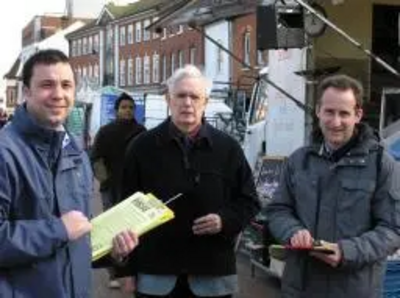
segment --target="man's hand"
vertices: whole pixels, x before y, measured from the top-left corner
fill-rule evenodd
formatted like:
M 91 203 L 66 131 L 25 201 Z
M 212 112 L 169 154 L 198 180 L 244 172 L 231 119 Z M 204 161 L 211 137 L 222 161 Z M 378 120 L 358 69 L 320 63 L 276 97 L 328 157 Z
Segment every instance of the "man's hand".
M 194 234 L 197 235 L 210 235 L 219 233 L 222 229 L 222 221 L 219 215 L 217 214 L 209 214 L 207 215 L 199 218 L 195 220 L 193 225 L 192 228 Z
M 111 255 L 114 259 L 119 260 L 122 258 L 124 258 L 130 254 L 139 243 L 139 241 L 138 237 L 135 233 L 130 230 L 128 230 L 120 233 L 113 238 L 113 245 Z
M 291 237 L 290 241 L 290 245 L 297 248 L 308 247 L 312 247 L 313 245 L 314 240 L 309 231 L 305 229 L 303 229 L 298 231 Z
M 340 263 L 342 259 L 342 253 L 337 243 L 330 243 L 322 240 L 322 244 L 328 248 L 333 250 L 335 254 L 327 254 L 316 252 L 311 252 L 310 255 L 315 257 L 320 260 L 328 264 L 333 267 L 337 267 Z
M 84 235 L 90 232 L 92 227 L 91 224 L 88 219 L 82 212 L 74 210 L 73 210 L 66 213 L 61 216 L 61 219 L 64 224 L 67 231 L 69 241 L 73 241 L 78 239 Z

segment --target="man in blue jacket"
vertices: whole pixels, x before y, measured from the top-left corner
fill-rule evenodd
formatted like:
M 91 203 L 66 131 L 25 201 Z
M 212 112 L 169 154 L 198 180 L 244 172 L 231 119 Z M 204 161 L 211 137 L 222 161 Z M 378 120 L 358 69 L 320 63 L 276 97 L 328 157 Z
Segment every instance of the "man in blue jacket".
M 55 50 L 45 50 L 35 54 L 25 63 L 22 77 L 26 102 L 17 109 L 13 121 L 0 132 L 0 297 L 35 298 L 39 297 L 60 298 L 90 298 L 91 262 L 90 243 L 88 235 L 91 229 L 90 218 L 90 200 L 92 196 L 92 174 L 88 158 L 64 129 L 63 123 L 74 103 L 75 85 L 74 74 L 67 58 L 62 52 Z M 131 233 L 123 232 L 114 239 L 113 257 L 117 258 L 125 256 L 137 245 L 137 237 Z

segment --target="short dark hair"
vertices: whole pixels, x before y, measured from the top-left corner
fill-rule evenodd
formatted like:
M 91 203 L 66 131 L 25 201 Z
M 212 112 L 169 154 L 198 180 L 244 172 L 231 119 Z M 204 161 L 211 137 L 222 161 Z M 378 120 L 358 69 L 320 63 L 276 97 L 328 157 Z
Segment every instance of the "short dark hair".
M 51 65 L 59 63 L 63 63 L 70 64 L 69 59 L 62 51 L 54 49 L 48 49 L 44 50 L 41 50 L 32 55 L 25 63 L 23 67 L 22 74 L 22 81 L 24 86 L 30 87 L 30 82 L 33 75 L 33 71 L 35 66 L 40 64 L 43 65 Z
M 327 77 L 323 80 L 321 82 L 318 87 L 317 98 L 317 107 L 321 105 L 321 100 L 324 93 L 328 88 L 333 88 L 338 89 L 344 91 L 351 89 L 353 92 L 356 100 L 356 104 L 355 108 L 362 108 L 363 104 L 364 89 L 363 88 L 361 82 L 350 76 L 343 74 L 334 75 Z
M 124 92 L 122 92 L 118 98 L 116 100 L 114 106 L 114 110 L 117 111 L 118 111 L 119 108 L 121 103 L 123 100 L 130 101 L 133 103 L 133 107 L 135 108 L 135 102 L 133 98 L 128 94 Z

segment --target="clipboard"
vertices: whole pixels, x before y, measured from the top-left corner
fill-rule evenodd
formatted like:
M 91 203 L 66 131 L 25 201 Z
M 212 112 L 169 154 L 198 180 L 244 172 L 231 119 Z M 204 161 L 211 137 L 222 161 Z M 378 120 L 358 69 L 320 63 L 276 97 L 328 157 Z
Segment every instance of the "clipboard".
M 281 254 L 287 251 L 308 252 L 316 252 L 325 254 L 330 255 L 335 253 L 335 251 L 327 246 L 323 244 L 319 245 L 315 245 L 310 247 L 294 247 L 290 245 L 284 245 L 274 244 L 269 246 L 269 251 L 271 255 L 276 254 Z

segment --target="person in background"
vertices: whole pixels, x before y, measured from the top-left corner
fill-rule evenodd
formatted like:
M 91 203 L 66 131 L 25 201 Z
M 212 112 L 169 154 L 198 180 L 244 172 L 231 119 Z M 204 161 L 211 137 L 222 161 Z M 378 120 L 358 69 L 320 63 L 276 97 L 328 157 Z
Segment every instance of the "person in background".
M 5 109 L 1 108 L 0 109 L 0 129 L 5 126 L 8 121 L 8 117 L 6 112 Z
M 172 197 L 181 194 L 177 199 L 167 205 L 176 213 L 173 220 L 142 236 L 137 252 L 131 255 L 126 268 L 131 274 L 137 276 L 137 290 L 136 297 L 168 297 L 172 298 L 193 297 L 231 297 L 238 289 L 235 256 L 235 240 L 240 232 L 258 212 L 260 207 L 251 171 L 240 145 L 230 136 L 211 126 L 203 117 L 208 101 L 209 82 L 195 66 L 189 64 L 175 72 L 168 82 L 168 96 L 167 100 L 171 116 L 158 126 L 133 140 L 127 150 L 122 188 L 123 198 L 137 191 L 150 192 L 165 202 Z
M 63 124 L 75 100 L 75 84 L 74 75 L 67 56 L 58 50 L 44 50 L 36 53 L 27 60 L 23 67 L 22 76 L 25 103 L 18 107 L 12 121 L 0 131 L 0 296 L 27 298 L 47 297 L 52 298 L 91 297 L 91 253 L 89 235 L 91 229 L 90 218 L 90 201 L 92 197 L 92 173 L 88 157 L 64 128 Z M 138 242 L 136 235 L 131 232 L 123 231 L 114 238 L 111 256 L 118 261 L 132 251 Z
M 145 131 L 145 128 L 137 122 L 134 116 L 135 110 L 135 103 L 132 97 L 126 93 L 122 93 L 117 99 L 115 103 L 114 108 L 116 115 L 116 119 L 100 128 L 95 138 L 91 154 L 91 158 L 95 177 L 100 181 L 100 191 L 104 210 L 108 209 L 114 205 L 118 200 L 120 194 L 119 189 L 122 173 L 123 163 L 126 147 L 130 140 L 134 138 L 141 133 Z M 109 272 L 110 277 L 109 288 L 119 288 L 120 284 L 115 277 L 114 270 L 110 267 Z
M 375 298 L 382 297 L 386 258 L 400 248 L 400 173 L 399 166 L 389 154 L 385 152 L 376 134 L 368 125 L 360 122 L 363 115 L 362 102 L 364 90 L 358 81 L 345 75 L 337 75 L 324 79 L 319 86 L 316 114 L 319 121 L 320 137 L 314 144 L 298 149 L 288 159 L 284 168 L 278 189 L 266 211 L 269 228 L 276 239 L 295 248 L 310 248 L 315 244 L 322 243 L 333 251 L 332 255 L 315 252 L 288 251 L 285 261 L 285 267 L 282 279 L 282 292 L 284 298 L 345 298 L 352 297 Z

